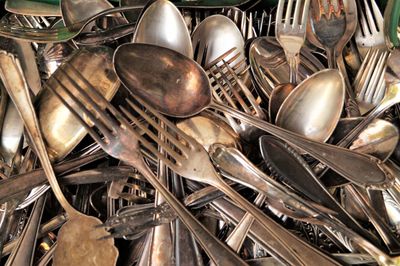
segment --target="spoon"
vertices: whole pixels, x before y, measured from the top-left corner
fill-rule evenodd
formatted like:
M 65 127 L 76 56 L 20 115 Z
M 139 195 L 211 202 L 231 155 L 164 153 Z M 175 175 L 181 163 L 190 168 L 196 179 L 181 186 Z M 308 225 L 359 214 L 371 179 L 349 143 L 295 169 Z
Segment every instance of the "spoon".
M 275 87 L 270 96 L 269 103 L 269 110 L 268 110 L 270 121 L 271 123 L 275 123 L 276 117 L 280 108 L 282 104 L 291 92 L 294 90 L 295 86 L 291 83 L 287 83 L 283 84 L 279 84 L 279 85 Z
M 236 52 L 240 53 L 240 56 L 230 63 L 233 66 L 244 59 L 244 40 L 240 31 L 234 22 L 225 16 L 221 15 L 212 15 L 203 20 L 195 29 L 192 35 L 192 42 L 194 54 L 194 58 L 202 67 L 207 66 L 232 48 L 236 48 Z M 225 61 L 229 61 L 233 55 L 225 57 Z
M 372 155 L 382 161 L 386 161 L 390 157 L 397 145 L 399 136 L 398 128 L 388 121 L 381 119 L 375 119 L 361 132 L 357 139 L 353 142 L 349 148 L 355 151 Z M 333 134 L 334 138 L 332 143 L 334 143 L 346 136 L 363 118 L 341 118 Z
M 65 26 L 72 26 L 76 23 L 87 19 L 100 12 L 101 12 L 114 7 L 108 1 L 104 0 L 87 0 L 83 1 L 67 0 L 60 0 L 60 4 L 61 12 L 63 20 Z
M 216 102 L 212 101 L 210 83 L 204 70 L 192 60 L 176 52 L 166 48 L 144 44 L 125 44 L 118 47 L 114 55 L 114 65 L 117 75 L 125 86 L 135 95 L 141 98 L 161 112 L 171 116 L 182 117 L 194 115 L 207 108 L 212 108 L 230 115 L 242 121 L 253 125 L 290 143 L 307 152 L 347 179 L 359 185 L 366 187 L 373 187 L 381 189 L 389 185 L 393 177 L 384 170 L 385 165 L 375 158 L 368 155 L 361 154 L 342 148 L 327 144 L 316 142 L 294 133 L 248 115 Z M 327 70 L 334 74 L 337 70 Z M 175 71 L 170 71 L 171 67 Z
M 249 60 L 254 79 L 261 91 L 261 93 L 264 97 L 269 98 L 276 85 L 285 83 L 289 83 L 289 66 L 285 58 L 284 50 L 279 45 L 279 44 L 274 37 L 261 37 L 256 39 L 250 44 L 249 55 Z M 325 68 L 313 54 L 305 47 L 302 47 L 300 54 L 300 63 L 298 75 L 299 81 L 301 81 L 316 72 Z
M 157 0 L 146 9 L 143 14 L 137 25 L 132 42 L 137 43 L 144 43 L 157 45 L 171 49 L 181 53 L 189 58 L 193 58 L 193 50 L 190 35 L 183 18 L 181 14 L 174 4 L 167 0 Z
M 58 241 L 53 260 L 54 264 L 59 265 L 76 265 L 80 264 L 91 265 L 115 265 L 118 254 L 118 251 L 114 245 L 112 238 L 104 241 L 97 241 L 108 233 L 104 230 L 96 229 L 94 227 L 103 224 L 100 220 L 94 217 L 84 215 L 73 208 L 64 196 L 53 171 L 41 134 L 38 121 L 30 98 L 27 85 L 25 81 L 17 58 L 3 51 L 0 55 L 1 66 L 0 75 L 11 98 L 14 102 L 23 120 L 32 144 L 37 153 L 49 182 L 59 202 L 66 212 L 69 220 L 63 225 L 58 234 Z M 80 238 L 80 245 L 76 245 L 76 238 Z
M 213 113 L 205 111 L 200 114 L 190 118 L 181 121 L 177 123 L 177 127 L 189 136 L 195 139 L 204 147 L 206 151 L 209 151 L 210 146 L 216 143 L 218 143 L 228 147 L 233 147 L 240 148 L 240 143 L 239 145 L 240 140 L 239 136 L 234 131 L 223 119 L 218 117 Z
M 60 7 L 58 3 L 57 4 L 48 2 L 42 2 L 26 0 L 6 0 L 5 5 L 5 9 L 9 12 L 22 15 L 35 16 L 61 16 Z
M 41 131 L 46 142 L 47 149 L 51 160 L 59 160 L 63 158 L 73 150 L 76 146 L 87 134 L 87 130 L 79 123 L 74 116 L 53 93 L 48 90 L 44 90 L 39 96 L 36 106 Z M 68 61 L 76 66 L 79 72 L 86 76 L 89 82 L 105 96 L 107 100 L 110 100 L 117 90 L 120 84 L 112 69 L 111 57 L 112 53 L 112 48 L 100 47 L 87 48 L 75 51 Z M 53 74 L 61 78 L 62 74 L 56 72 Z
M 281 105 L 276 118 L 276 125 L 304 136 L 315 141 L 324 142 L 328 139 L 333 132 L 340 118 L 342 112 L 345 96 L 345 84 L 342 76 L 339 71 L 324 70 L 314 74 L 299 84 L 288 96 Z

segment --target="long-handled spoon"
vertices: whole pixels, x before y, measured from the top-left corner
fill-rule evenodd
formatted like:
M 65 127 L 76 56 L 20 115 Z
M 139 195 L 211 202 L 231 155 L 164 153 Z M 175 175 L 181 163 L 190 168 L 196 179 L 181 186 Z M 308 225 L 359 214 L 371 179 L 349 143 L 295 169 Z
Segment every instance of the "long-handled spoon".
M 390 186 L 393 177 L 386 170 L 382 162 L 373 157 L 331 145 L 312 141 L 296 134 L 255 118 L 251 116 L 220 104 L 212 100 L 210 83 L 204 70 L 194 61 L 172 50 L 152 45 L 140 44 L 124 44 L 117 49 L 114 55 L 114 64 L 117 74 L 126 87 L 134 94 L 145 100 L 159 111 L 172 116 L 182 117 L 194 115 L 204 109 L 211 108 L 224 112 L 244 122 L 249 123 L 294 145 L 307 152 L 347 179 L 362 186 L 380 188 Z M 326 70 L 331 72 L 336 74 L 336 70 Z M 171 67 L 175 71 L 170 71 Z

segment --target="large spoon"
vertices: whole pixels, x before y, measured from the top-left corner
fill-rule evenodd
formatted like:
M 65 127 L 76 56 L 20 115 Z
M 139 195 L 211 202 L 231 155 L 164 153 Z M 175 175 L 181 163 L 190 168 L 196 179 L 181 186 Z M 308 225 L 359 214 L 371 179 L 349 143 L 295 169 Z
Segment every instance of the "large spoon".
M 76 265 L 80 264 L 89 265 L 115 265 L 118 254 L 118 251 L 114 245 L 113 239 L 108 239 L 100 242 L 98 239 L 108 234 L 104 229 L 95 229 L 95 226 L 103 224 L 100 220 L 94 217 L 84 215 L 72 207 L 63 194 L 53 171 L 39 127 L 39 123 L 37 118 L 30 98 L 29 91 L 22 72 L 18 59 L 12 55 L 3 51 L 0 54 L 0 75 L 11 98 L 14 102 L 23 120 L 29 136 L 31 140 L 31 144 L 38 156 L 54 193 L 61 205 L 65 210 L 69 220 L 59 231 L 57 248 L 54 255 L 54 264 L 59 265 Z M 80 240 L 79 245 L 75 242 L 78 237 Z
M 124 44 L 117 49 L 114 55 L 114 67 L 119 78 L 130 91 L 144 100 L 161 112 L 173 116 L 180 117 L 191 116 L 207 108 L 212 108 L 226 113 L 244 122 L 249 123 L 307 152 L 347 179 L 359 185 L 366 187 L 373 187 L 381 189 L 391 183 L 393 176 L 384 169 L 386 169 L 382 162 L 371 156 L 357 153 L 343 148 L 310 140 L 304 137 L 266 122 L 213 101 L 211 94 L 210 83 L 204 70 L 194 61 L 170 49 L 146 44 Z M 337 70 L 327 70 L 335 74 Z
M 340 118 L 342 112 L 345 96 L 345 85 L 344 80 L 340 73 L 336 71 L 325 70 L 316 73 L 300 83 L 289 95 L 282 104 L 278 112 L 276 119 L 276 125 L 294 132 L 316 141 L 325 142 L 333 132 Z

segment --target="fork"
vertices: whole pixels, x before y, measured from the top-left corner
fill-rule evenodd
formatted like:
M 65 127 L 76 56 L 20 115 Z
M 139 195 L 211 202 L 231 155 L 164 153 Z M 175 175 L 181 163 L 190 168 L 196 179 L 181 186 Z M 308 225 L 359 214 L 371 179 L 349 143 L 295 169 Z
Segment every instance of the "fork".
M 389 51 L 384 51 L 377 49 L 369 49 L 366 54 L 363 62 L 357 74 L 353 85 L 355 92 L 357 101 L 361 112 L 365 113 L 380 103 L 384 96 L 386 91 L 384 76 L 386 69 L 386 62 L 389 55 Z
M 140 135 L 136 130 L 132 128 L 125 116 L 105 100 L 93 87 L 70 63 L 66 63 L 65 68 L 60 70 L 70 82 L 68 88 L 63 84 L 53 75 L 46 84 L 46 87 L 55 93 L 60 99 L 71 111 L 88 131 L 92 137 L 106 153 L 131 165 L 137 169 L 162 196 L 167 203 L 173 208 L 178 216 L 193 234 L 199 243 L 210 257 L 216 264 L 227 265 L 246 265 L 237 255 L 223 244 L 204 227 L 183 205 L 159 180 L 148 167 L 145 163 L 142 155 L 139 150 L 139 139 L 155 155 L 162 157 L 160 152 Z M 147 133 L 151 133 L 139 121 L 130 114 L 129 118 L 137 123 L 136 125 Z M 175 157 L 179 155 L 164 144 L 163 149 Z M 71 103 L 77 104 L 77 109 L 82 112 L 87 118 L 82 118 L 71 105 Z M 83 91 L 79 84 L 82 82 L 89 87 L 89 92 Z M 60 90 L 65 92 L 68 95 L 68 99 L 64 99 L 60 94 Z M 125 113 L 126 109 L 120 106 L 120 110 Z M 155 125 L 155 121 L 150 118 L 151 122 Z M 79 93 L 79 98 L 73 95 Z M 60 84 L 59 88 L 53 84 Z M 99 107 L 104 106 L 106 111 Z M 138 109 L 140 114 L 144 112 Z M 70 91 L 73 87 L 74 91 Z M 93 128 L 95 126 L 98 131 Z
M 293 18 L 293 22 L 291 19 L 292 9 L 294 0 L 288 0 L 288 3 L 286 7 L 286 11 L 284 21 L 283 19 L 284 7 L 286 0 L 279 0 L 276 17 L 275 36 L 285 52 L 286 58 L 290 67 L 290 83 L 296 84 L 298 68 L 300 61 L 300 51 L 305 39 L 306 29 L 310 0 L 297 0 L 295 6 Z
M 382 48 L 386 48 L 384 33 L 383 29 L 384 27 L 384 20 L 379 8 L 375 1 L 376 0 L 358 0 L 358 19 L 359 17 L 358 26 L 355 35 L 356 44 L 362 58 L 364 58 L 368 52 L 369 48 L 376 48 L 380 49 Z
M 201 145 L 181 131 L 153 108 L 138 99 L 135 100 L 145 107 L 146 111 L 133 102 L 133 99 L 126 99 L 127 107 L 119 106 L 119 111 L 109 103 L 93 88 L 88 91 L 83 91 L 76 81 L 85 82 L 85 78 L 68 63 L 63 71 L 72 86 L 66 87 L 61 84 L 53 88 L 48 86 L 83 124 L 90 134 L 109 155 L 126 162 L 138 169 L 159 192 L 191 231 L 208 254 L 217 265 L 243 265 L 244 263 L 236 254 L 211 235 L 157 179 L 144 163 L 143 158 L 139 150 L 139 143 L 160 159 L 173 171 L 192 180 L 209 184 L 217 187 L 247 211 L 271 234 L 270 245 L 277 252 L 289 251 L 292 255 L 290 259 L 292 264 L 301 265 L 318 262 L 324 265 L 337 265 L 337 263 L 329 257 L 305 243 L 278 224 L 228 186 L 216 172 L 212 165 L 207 153 Z M 145 133 L 146 138 L 137 133 L 130 125 L 129 120 Z M 137 117 L 132 114 L 132 110 L 146 120 L 149 126 L 140 124 Z M 165 154 L 161 154 L 147 139 L 152 140 L 164 149 Z M 151 116 L 161 120 L 165 125 L 165 129 L 161 127 Z M 159 139 L 156 131 L 162 134 L 170 145 Z M 58 89 L 65 91 L 68 96 L 64 100 Z M 92 121 L 81 117 L 80 112 Z M 86 85 L 90 88 L 90 84 L 86 80 Z M 99 106 L 105 106 L 105 111 Z M 73 109 L 76 104 L 78 110 Z
M 212 93 L 217 102 L 223 103 L 243 112 L 265 120 L 266 116 L 260 105 L 261 98 L 257 95 L 253 95 L 254 91 L 253 92 L 248 88 L 243 80 L 237 74 L 238 70 L 243 69 L 247 69 L 245 59 L 239 61 L 232 66 L 232 63 L 238 58 L 240 58 L 240 51 L 233 55 L 231 54 L 235 52 L 236 48 L 232 48 L 212 62 L 206 67 L 210 82 L 213 88 Z M 254 131 L 259 129 L 245 123 L 241 123 L 228 114 L 224 114 L 230 126 L 244 139 L 249 140 L 254 136 Z M 224 59 L 229 57 L 229 60 Z M 246 73 L 247 70 L 243 72 Z

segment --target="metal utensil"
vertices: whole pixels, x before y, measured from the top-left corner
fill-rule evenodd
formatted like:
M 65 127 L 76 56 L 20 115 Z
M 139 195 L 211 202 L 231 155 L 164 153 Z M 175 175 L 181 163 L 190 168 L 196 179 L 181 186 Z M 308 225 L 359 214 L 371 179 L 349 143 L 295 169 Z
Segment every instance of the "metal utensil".
M 323 142 L 327 141 L 330 136 L 333 132 L 341 116 L 345 98 L 345 82 L 339 71 L 330 70 L 323 70 L 312 75 L 297 86 L 288 96 L 281 105 L 276 118 L 276 125 L 294 132 L 316 141 Z
M 48 180 L 58 200 L 68 214 L 68 221 L 60 230 L 58 237 L 58 247 L 55 252 L 54 259 L 54 263 L 61 265 L 65 265 L 85 262 L 85 264 L 92 264 L 96 259 L 100 259 L 104 265 L 113 265 L 117 259 L 118 251 L 114 245 L 113 239 L 111 239 L 100 242 L 96 240 L 108 233 L 103 230 L 96 230 L 92 227 L 96 225 L 101 224 L 100 220 L 94 217 L 84 215 L 73 208 L 64 196 L 55 176 L 40 132 L 39 125 L 29 94 L 27 86 L 22 76 L 22 72 L 17 59 L 13 55 L 2 52 L 0 55 L 2 69 L 0 75 L 11 98 L 15 104 L 27 129 L 28 134 L 44 168 Z M 80 235 L 80 241 L 86 250 L 84 254 L 79 252 L 80 248 L 75 245 L 75 237 L 70 237 Z
M 338 147 L 309 140 L 296 134 L 255 118 L 246 114 L 217 103 L 212 100 L 209 81 L 202 68 L 193 61 L 174 51 L 157 46 L 141 44 L 124 44 L 117 49 L 114 55 L 114 63 L 117 74 L 125 86 L 134 94 L 143 99 L 163 113 L 173 116 L 183 117 L 193 115 L 206 108 L 212 108 L 230 115 L 245 123 L 249 123 L 278 137 L 302 149 L 321 161 L 340 174 L 359 185 L 368 186 L 384 187 L 391 183 L 391 175 L 383 170 L 385 166 L 374 158 L 370 156 L 357 153 Z M 166 70 L 165 61 L 160 60 L 161 55 L 164 58 L 169 58 L 168 63 L 174 62 L 175 72 L 168 71 L 168 75 L 164 75 Z M 358 165 L 357 170 L 352 167 Z M 164 78 L 154 78 L 160 76 Z M 169 84 L 174 84 L 173 88 Z M 138 62 L 133 64 L 130 62 Z
M 144 12 L 136 27 L 133 39 L 133 43 L 145 43 L 159 45 L 177 51 L 190 58 L 193 58 L 193 50 L 190 35 L 182 16 L 178 9 L 170 1 L 164 0 L 158 0 L 151 4 Z
M 222 15 L 212 15 L 203 20 L 196 28 L 192 34 L 192 42 L 194 54 L 194 60 L 203 66 L 208 66 L 213 61 L 233 48 L 236 48 L 239 55 L 241 56 L 231 63 L 234 65 L 244 59 L 244 42 L 242 34 L 234 22 L 228 18 Z M 226 60 L 230 60 L 229 56 Z
M 359 105 L 361 113 L 365 113 L 370 110 L 381 102 L 385 94 L 386 90 L 386 86 L 384 78 L 384 74 L 386 70 L 386 62 L 390 52 L 385 51 L 381 51 L 377 49 L 368 51 L 354 81 L 354 90 L 356 95 L 356 99 Z
M 264 215 L 257 209 L 228 186 L 215 171 L 210 162 L 207 154 L 200 144 L 182 132 L 173 124 L 164 118 L 148 105 L 141 101 L 147 112 L 145 112 L 138 106 L 131 101 L 127 99 L 127 106 L 121 108 L 121 113 L 105 102 L 101 96 L 94 91 L 90 98 L 76 86 L 74 92 L 80 91 L 80 99 L 76 98 L 71 92 L 69 95 L 69 100 L 80 101 L 85 97 L 85 102 L 95 108 L 95 113 L 87 112 L 86 114 L 92 121 L 96 121 L 97 128 L 103 128 L 102 132 L 107 138 L 107 144 L 95 132 L 82 118 L 82 123 L 86 124 L 92 135 L 108 152 L 126 161 L 132 160 L 128 158 L 134 154 L 135 161 L 135 167 L 140 169 L 145 175 L 149 182 L 159 191 L 175 210 L 182 220 L 192 229 L 193 225 L 187 224 L 187 220 L 182 219 L 182 212 L 186 209 L 179 207 L 180 203 L 173 197 L 169 197 L 169 192 L 163 186 L 159 184 L 146 167 L 140 165 L 137 157 L 141 160 L 138 154 L 133 151 L 127 151 L 128 146 L 122 146 L 125 147 L 123 152 L 119 149 L 114 154 L 112 148 L 106 145 L 111 145 L 114 134 L 120 134 L 118 142 L 113 143 L 121 147 L 119 140 L 127 138 L 132 148 L 132 140 L 138 138 L 142 144 L 165 163 L 169 168 L 183 176 L 187 176 L 194 180 L 208 183 L 216 186 L 229 196 L 233 198 L 243 207 L 247 210 L 262 224 L 265 229 L 269 230 L 274 238 L 272 242 L 282 248 L 288 249 L 295 253 L 295 257 L 299 261 L 303 261 L 302 256 L 293 247 L 298 245 L 302 247 L 304 246 L 299 240 L 285 230 L 276 226 L 276 223 L 268 217 Z M 200 227 L 195 231 L 191 230 L 198 240 L 208 238 L 207 245 L 202 245 L 207 252 L 216 264 L 221 260 L 237 260 L 235 255 L 224 256 L 223 251 L 226 246 L 211 249 L 212 238 L 204 234 L 199 235 Z M 131 108 L 149 123 L 152 127 L 165 137 L 168 142 L 172 144 L 183 153 L 185 157 L 178 154 L 163 142 L 157 141 L 158 137 L 136 119 L 126 108 Z M 161 154 L 150 144 L 142 137 L 132 130 L 127 121 L 122 117 L 125 117 L 146 132 L 146 135 L 161 145 L 166 153 L 165 155 Z M 115 117 L 119 118 L 118 123 L 96 106 L 96 102 L 101 102 L 108 105 L 107 109 Z M 147 114 L 150 113 L 162 121 L 166 128 L 162 128 Z M 103 125 L 99 124 L 101 120 L 97 120 L 94 115 L 99 114 L 102 112 L 102 119 L 107 119 L 107 125 Z M 326 263 L 331 264 L 332 260 L 326 257 L 321 254 L 320 259 Z M 199 161 L 206 166 L 200 170 L 198 166 Z M 278 236 L 276 230 L 279 230 L 279 235 L 285 235 L 285 240 Z M 108 127 L 112 127 L 113 133 L 106 131 Z M 179 140 L 171 134 L 179 134 Z M 172 200 L 178 203 L 175 205 L 171 204 Z M 85 104 L 81 103 L 81 108 L 84 108 Z M 124 127 L 119 127 L 120 123 L 123 123 Z M 96 97 L 95 102 L 92 97 Z M 184 139 L 184 143 L 179 141 Z M 271 231 L 270 227 L 275 229 Z M 194 221 L 198 224 L 197 220 Z
M 307 20 L 310 1 L 308 0 L 296 0 L 298 1 L 289 0 L 286 7 L 286 10 L 284 8 L 286 0 L 280 0 L 278 4 L 276 15 L 275 36 L 285 52 L 286 58 L 289 64 L 290 75 L 290 83 L 297 84 L 297 74 L 300 61 L 300 50 L 303 45 L 305 38 Z M 283 21 L 283 16 L 284 10 L 286 11 L 285 16 Z M 294 11 L 291 9 L 295 2 Z
M 251 44 L 249 52 L 249 60 L 254 79 L 258 86 L 261 95 L 268 99 L 276 86 L 285 83 L 289 83 L 290 79 L 289 72 L 289 66 L 285 59 L 284 51 L 274 37 L 261 37 L 255 39 Z M 316 72 L 325 68 L 311 53 L 306 47 L 302 47 L 300 54 L 300 63 L 297 76 L 299 82 Z
M 378 49 L 382 49 L 386 50 L 386 46 L 384 32 L 384 20 L 380 10 L 375 0 L 357 0 L 358 13 L 358 25 L 357 29 L 355 33 L 355 39 L 359 53 L 363 59 L 370 48 Z
M 54 78 L 53 82 L 62 86 L 55 86 L 48 84 L 48 88 L 54 92 L 64 102 L 71 112 L 75 113 L 77 118 L 80 119 L 91 135 L 107 153 L 128 163 L 138 169 L 170 205 L 192 233 L 210 257 L 216 263 L 233 263 L 236 265 L 244 265 L 242 261 L 236 254 L 225 247 L 219 240 L 209 233 L 201 223 L 191 215 L 189 211 L 162 185 L 145 163 L 142 156 L 138 151 L 139 139 L 143 145 L 144 138 L 131 127 L 127 120 L 118 114 L 119 112 L 93 90 L 90 97 L 81 89 L 79 84 L 73 81 L 78 80 L 90 85 L 71 64 L 68 67 L 64 72 L 64 76 L 69 79 L 70 84 L 74 87 L 66 87 L 58 80 Z M 92 123 L 88 124 L 86 120 L 80 118 L 80 114 L 76 113 L 75 107 L 73 107 L 63 98 L 67 97 L 79 106 L 79 110 L 85 113 L 85 116 L 89 117 Z M 113 118 L 105 114 L 97 104 L 100 103 L 105 107 L 113 114 L 118 116 Z M 106 139 L 106 141 L 92 128 L 93 122 Z M 100 112 L 104 113 L 102 121 L 97 119 L 94 115 Z M 95 114 L 85 108 L 86 104 L 90 104 L 94 108 Z M 151 150 L 154 154 L 160 154 L 153 146 Z M 121 140 L 130 144 L 121 146 Z M 74 93 L 79 93 L 80 97 L 76 98 L 73 94 Z M 81 100 L 85 100 L 85 104 L 82 104 Z M 74 89 L 72 94 L 69 90 Z M 168 151 L 171 148 L 165 147 Z
M 58 3 L 52 3 L 48 1 L 44 2 L 24 0 L 6 0 L 5 5 L 5 9 L 10 12 L 17 14 L 32 16 L 61 16 L 60 7 Z

